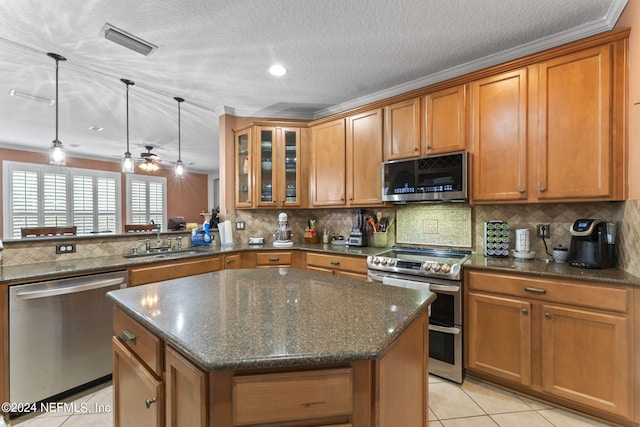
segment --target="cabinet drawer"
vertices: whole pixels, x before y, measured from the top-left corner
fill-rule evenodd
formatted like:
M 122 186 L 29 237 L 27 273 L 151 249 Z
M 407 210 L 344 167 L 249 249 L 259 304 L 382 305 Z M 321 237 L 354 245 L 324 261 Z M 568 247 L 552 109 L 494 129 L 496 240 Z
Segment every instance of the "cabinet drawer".
M 367 272 L 366 259 L 358 257 L 350 257 L 339 255 L 324 254 L 316 253 L 307 253 L 307 265 L 312 266 L 326 268 L 334 270 L 345 270 L 356 273 L 361 273 L 366 275 Z
M 233 377 L 232 398 L 234 424 L 238 425 L 299 420 L 352 414 L 353 405 L 352 368 L 331 369 Z
M 263 252 L 261 251 L 256 253 L 256 262 L 257 266 L 271 266 L 269 265 L 278 266 L 291 266 L 292 256 L 291 251 L 273 251 Z
M 129 317 L 118 308 L 114 306 L 114 330 L 120 341 L 145 363 L 156 375 L 161 376 L 163 371 L 163 358 L 162 356 L 163 344 L 161 340 L 137 322 Z
M 467 285 L 470 290 L 482 291 L 554 302 L 624 313 L 628 312 L 628 301 L 630 301 L 629 289 L 621 285 L 610 285 L 568 280 L 531 278 L 517 275 L 491 273 L 480 271 L 468 271 L 468 280 Z
M 201 259 L 157 265 L 131 269 L 129 277 L 129 286 L 135 286 L 160 281 L 221 270 L 222 268 L 222 258 L 218 256 Z

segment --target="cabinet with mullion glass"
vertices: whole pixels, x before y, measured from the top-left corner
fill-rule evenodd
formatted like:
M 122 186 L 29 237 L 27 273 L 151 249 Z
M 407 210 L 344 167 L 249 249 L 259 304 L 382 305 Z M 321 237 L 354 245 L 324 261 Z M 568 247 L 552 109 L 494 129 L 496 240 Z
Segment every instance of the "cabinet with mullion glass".
M 300 129 L 296 128 L 276 127 L 257 127 L 256 132 L 259 137 L 259 145 L 256 149 L 256 185 L 257 195 L 256 206 L 263 207 L 296 207 L 301 205 L 298 191 L 300 187 L 300 172 L 298 164 L 300 145 Z
M 247 129 L 235 134 L 235 165 L 236 191 L 235 204 L 237 208 L 252 207 L 253 205 L 251 190 L 252 190 L 251 145 L 251 129 Z

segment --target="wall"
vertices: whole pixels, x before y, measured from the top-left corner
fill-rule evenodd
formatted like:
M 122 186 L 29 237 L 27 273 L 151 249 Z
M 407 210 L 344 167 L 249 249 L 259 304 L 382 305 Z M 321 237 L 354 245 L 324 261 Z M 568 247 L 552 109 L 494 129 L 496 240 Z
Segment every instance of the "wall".
M 167 177 L 167 217 L 184 216 L 187 222 L 202 222 L 203 217 L 199 215 L 203 210 L 209 212 L 211 208 L 208 204 L 208 176 L 205 174 L 188 172 L 184 179 L 175 178 L 173 170 L 167 169 L 162 169 L 153 174 Z M 48 153 L 42 153 L 0 148 L 0 159 L 5 160 L 41 164 L 48 164 Z M 69 167 L 116 172 L 122 171 L 120 163 L 71 157 L 67 157 L 67 167 Z M 0 230 L 2 230 L 3 200 L 2 166 L 0 161 Z M 122 202 L 123 210 L 126 205 L 125 201 L 126 195 L 126 179 L 122 173 Z M 123 211 L 123 221 L 125 216 Z
M 640 30 L 640 3 L 636 0 L 630 0 L 624 10 L 616 25 L 616 28 L 632 28 L 629 39 L 629 94 L 628 98 L 629 110 L 628 124 L 629 156 L 629 199 L 640 199 L 640 168 L 632 166 L 640 164 L 640 78 Z

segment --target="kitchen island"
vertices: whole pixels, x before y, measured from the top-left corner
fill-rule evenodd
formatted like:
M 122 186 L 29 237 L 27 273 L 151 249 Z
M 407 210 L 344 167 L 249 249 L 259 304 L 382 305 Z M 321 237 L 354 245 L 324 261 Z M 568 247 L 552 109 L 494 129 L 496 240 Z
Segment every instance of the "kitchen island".
M 435 297 L 431 292 L 405 289 L 287 268 L 220 271 L 109 292 L 116 306 L 114 320 L 114 397 L 115 425 L 172 425 L 181 424 L 217 426 L 252 425 L 289 426 L 395 426 L 399 425 L 426 426 L 428 407 L 428 307 Z

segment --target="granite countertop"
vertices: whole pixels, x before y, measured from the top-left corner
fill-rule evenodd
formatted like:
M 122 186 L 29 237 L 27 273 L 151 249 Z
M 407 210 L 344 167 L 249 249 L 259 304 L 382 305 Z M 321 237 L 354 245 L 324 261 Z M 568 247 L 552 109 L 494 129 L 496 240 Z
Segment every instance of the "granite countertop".
M 270 244 L 258 245 L 238 244 L 231 246 L 214 245 L 210 247 L 199 246 L 187 248 L 183 252 L 161 253 L 156 256 L 142 256 L 130 258 L 123 256 L 125 254 L 90 258 L 79 258 L 67 260 L 60 260 L 51 262 L 4 266 L 0 266 L 0 284 L 9 284 L 21 282 L 49 280 L 56 277 L 74 275 L 84 275 L 108 270 L 109 271 L 123 270 L 137 265 L 157 263 L 189 258 L 194 258 L 241 251 L 305 250 L 364 257 L 384 252 L 387 248 L 363 247 L 354 247 L 346 245 L 318 244 L 295 243 L 291 248 L 278 248 Z
M 477 269 L 481 269 L 509 273 L 518 273 L 544 277 L 593 281 L 625 285 L 640 286 L 640 278 L 630 274 L 618 268 L 596 269 L 587 269 L 571 267 L 568 263 L 557 263 L 552 261 L 548 262 L 539 259 L 531 260 L 519 260 L 512 258 L 494 258 L 486 257 L 481 254 L 474 254 L 464 263 L 464 268 Z
M 108 296 L 114 300 L 115 304 L 206 371 L 308 365 L 345 362 L 378 358 L 416 318 L 426 311 L 435 297 L 434 293 L 354 280 L 319 273 L 287 268 L 226 270 L 109 292 Z

